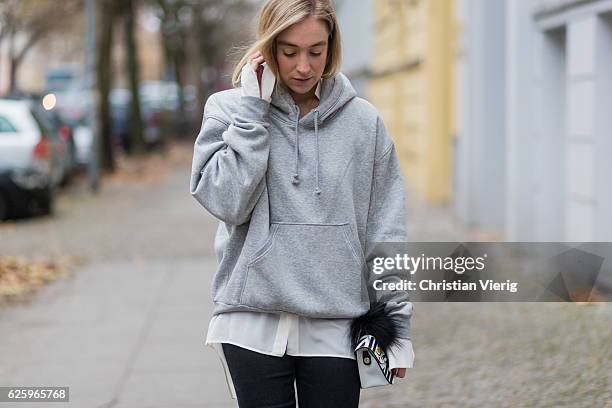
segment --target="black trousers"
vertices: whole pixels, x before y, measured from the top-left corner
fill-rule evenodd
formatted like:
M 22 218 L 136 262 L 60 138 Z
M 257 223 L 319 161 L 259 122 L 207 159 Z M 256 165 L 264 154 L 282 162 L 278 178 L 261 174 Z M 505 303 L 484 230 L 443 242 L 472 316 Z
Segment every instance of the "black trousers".
M 357 408 L 359 404 L 360 388 L 359 374 L 356 360 L 338 357 L 306 357 L 285 355 L 281 357 L 267 355 L 249 350 L 224 342 L 222 346 L 233 382 L 240 408 L 296 408 L 295 394 L 297 389 L 299 408 Z

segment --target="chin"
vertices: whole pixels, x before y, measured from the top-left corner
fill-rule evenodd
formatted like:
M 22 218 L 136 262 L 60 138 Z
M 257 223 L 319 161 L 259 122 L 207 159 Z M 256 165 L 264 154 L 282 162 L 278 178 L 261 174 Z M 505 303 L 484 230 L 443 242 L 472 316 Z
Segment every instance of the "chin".
M 316 82 L 315 85 L 312 87 L 307 87 L 309 88 L 304 87 L 294 86 L 290 84 L 288 86 L 286 83 L 286 87 L 292 91 L 294 93 L 299 95 L 303 95 L 308 93 L 316 86 Z
M 288 88 L 294 93 L 300 95 L 306 94 L 311 90 L 306 90 L 299 88 L 289 86 Z

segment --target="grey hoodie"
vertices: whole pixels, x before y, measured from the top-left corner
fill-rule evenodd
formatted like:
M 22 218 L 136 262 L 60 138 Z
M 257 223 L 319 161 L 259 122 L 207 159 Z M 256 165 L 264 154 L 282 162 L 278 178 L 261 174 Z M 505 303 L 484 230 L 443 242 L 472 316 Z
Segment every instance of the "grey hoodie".
M 190 185 L 190 191 L 194 198 L 220 221 L 214 244 L 219 266 L 212 283 L 213 314 L 235 311 L 286 312 L 317 318 L 353 318 L 368 310 L 370 301 L 387 301 L 389 311 L 403 320 L 400 337 L 409 338 L 412 307 L 406 292 L 379 292 L 373 290 L 373 280 L 398 281 L 401 277 L 390 274 L 376 275 L 370 272 L 376 243 L 387 241 L 406 241 L 404 184 L 394 145 L 376 109 L 366 100 L 359 98 L 346 76 L 341 73 L 322 81 L 319 107 L 300 118 L 298 108 L 284 86 L 273 93 L 271 102 L 251 96 L 242 96 L 239 88 L 218 92 L 207 99 L 201 129 L 195 142 Z

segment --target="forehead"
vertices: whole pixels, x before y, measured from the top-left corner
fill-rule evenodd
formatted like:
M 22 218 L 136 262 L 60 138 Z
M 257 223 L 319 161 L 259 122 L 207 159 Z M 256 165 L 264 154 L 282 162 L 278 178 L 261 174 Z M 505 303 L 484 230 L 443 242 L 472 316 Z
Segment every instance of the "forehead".
M 291 26 L 279 34 L 277 41 L 280 45 L 287 44 L 296 45 L 300 47 L 309 47 L 327 40 L 328 36 L 327 24 L 324 21 L 311 16 L 304 20 Z

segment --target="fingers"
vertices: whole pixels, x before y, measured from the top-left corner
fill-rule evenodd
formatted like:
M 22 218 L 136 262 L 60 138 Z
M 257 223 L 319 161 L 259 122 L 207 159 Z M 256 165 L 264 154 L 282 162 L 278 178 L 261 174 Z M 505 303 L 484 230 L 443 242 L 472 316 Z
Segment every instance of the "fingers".
M 395 376 L 400 377 L 398 378 L 403 378 L 405 377 L 406 369 L 404 368 L 394 368 L 392 370 Z
M 263 58 L 262 54 L 259 51 L 255 53 L 250 56 L 250 60 L 261 58 Z
M 249 60 L 249 62 L 253 71 L 257 71 L 258 67 L 265 62 L 264 58 L 261 54 L 260 52 L 257 52 L 251 56 Z

